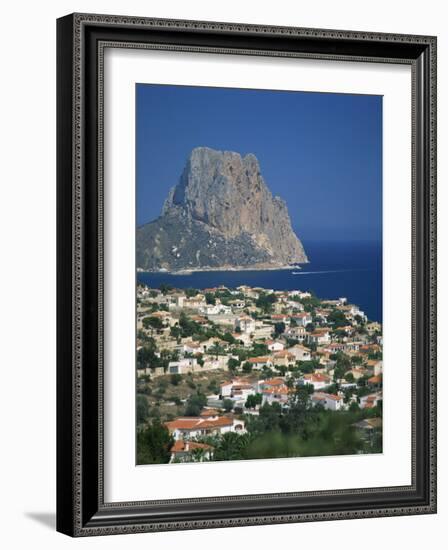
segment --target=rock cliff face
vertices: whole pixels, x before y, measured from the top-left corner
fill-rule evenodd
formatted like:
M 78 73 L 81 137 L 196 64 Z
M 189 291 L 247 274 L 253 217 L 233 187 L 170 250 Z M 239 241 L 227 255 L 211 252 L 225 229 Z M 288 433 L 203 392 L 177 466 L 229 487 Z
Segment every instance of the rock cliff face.
M 137 267 L 149 271 L 164 269 L 169 271 L 227 269 L 263 269 L 284 267 L 292 264 L 308 262 L 301 243 L 293 231 L 285 202 L 278 197 L 273 197 L 261 175 L 258 160 L 251 153 L 244 157 L 234 152 L 223 152 L 199 146 L 192 151 L 178 183 L 169 193 L 159 218 L 137 229 Z

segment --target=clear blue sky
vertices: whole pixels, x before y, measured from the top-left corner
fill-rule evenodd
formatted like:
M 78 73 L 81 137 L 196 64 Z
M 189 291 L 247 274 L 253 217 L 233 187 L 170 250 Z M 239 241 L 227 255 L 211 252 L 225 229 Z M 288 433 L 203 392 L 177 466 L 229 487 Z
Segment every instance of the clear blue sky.
M 253 153 L 257 156 L 264 179 L 273 194 L 281 196 L 287 203 L 293 227 L 302 240 L 381 240 L 382 219 L 382 100 L 380 96 L 195 87 L 137 84 L 136 92 L 137 225 L 141 225 L 158 217 L 164 200 L 170 188 L 177 183 L 190 151 L 196 146 L 207 146 L 215 149 L 235 151 L 242 154 Z

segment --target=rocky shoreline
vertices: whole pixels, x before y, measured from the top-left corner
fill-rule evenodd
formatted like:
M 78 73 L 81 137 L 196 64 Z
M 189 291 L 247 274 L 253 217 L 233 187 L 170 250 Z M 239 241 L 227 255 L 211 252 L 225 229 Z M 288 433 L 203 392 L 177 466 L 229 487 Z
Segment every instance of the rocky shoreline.
M 173 275 L 187 275 L 192 273 L 205 272 L 220 272 L 256 271 L 298 270 L 303 269 L 297 265 L 282 265 L 274 266 L 270 264 L 265 265 L 257 264 L 250 266 L 229 266 L 213 267 L 205 266 L 197 268 L 174 270 L 161 269 L 155 270 L 150 270 L 141 268 L 137 268 L 137 272 L 142 273 L 163 273 Z

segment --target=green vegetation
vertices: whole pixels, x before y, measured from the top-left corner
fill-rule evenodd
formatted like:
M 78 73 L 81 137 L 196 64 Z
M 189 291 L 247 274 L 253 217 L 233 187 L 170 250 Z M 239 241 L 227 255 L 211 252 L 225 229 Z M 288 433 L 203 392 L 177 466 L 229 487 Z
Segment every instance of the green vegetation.
M 161 424 L 159 420 L 153 419 L 152 423 L 137 432 L 137 464 L 146 464 L 151 463 L 153 464 L 168 463 L 170 459 L 170 450 L 174 442 L 173 438 L 166 427 Z
M 261 293 L 258 298 L 256 302 L 256 306 L 261 309 L 263 313 L 267 313 L 271 312 L 273 308 L 273 304 L 276 303 L 277 299 L 274 293 Z
M 190 396 L 186 404 L 185 412 L 185 416 L 190 416 L 194 417 L 198 416 L 203 408 L 207 403 L 207 399 L 205 395 L 200 393 L 198 393 Z

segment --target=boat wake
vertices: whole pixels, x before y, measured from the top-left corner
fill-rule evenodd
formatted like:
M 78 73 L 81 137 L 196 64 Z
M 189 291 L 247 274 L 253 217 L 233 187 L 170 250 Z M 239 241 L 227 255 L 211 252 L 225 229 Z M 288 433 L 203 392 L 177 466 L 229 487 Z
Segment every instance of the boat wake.
M 345 269 L 347 270 L 341 269 L 343 270 L 332 270 L 312 271 L 308 271 L 292 272 L 292 275 L 303 275 L 318 274 L 339 273 L 350 272 L 371 271 L 370 269 Z

